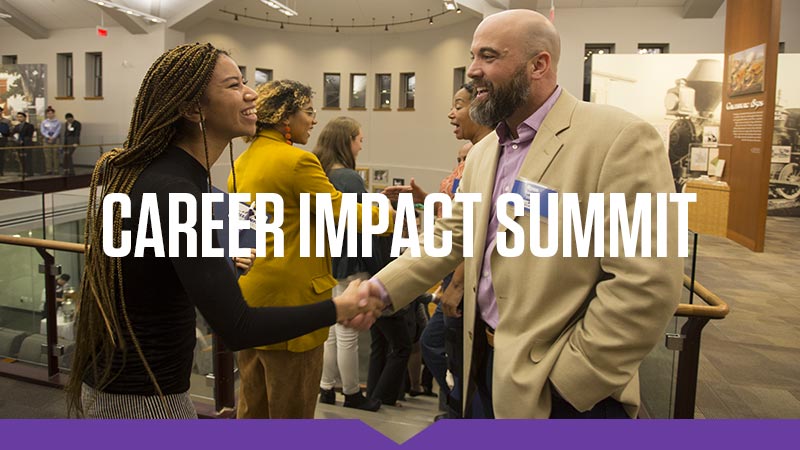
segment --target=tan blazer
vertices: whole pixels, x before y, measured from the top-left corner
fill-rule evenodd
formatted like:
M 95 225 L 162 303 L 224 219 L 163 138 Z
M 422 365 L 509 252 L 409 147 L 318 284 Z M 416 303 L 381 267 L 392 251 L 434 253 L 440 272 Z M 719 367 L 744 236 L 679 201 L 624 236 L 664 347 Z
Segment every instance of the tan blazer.
M 562 244 L 555 258 L 535 258 L 526 243 L 522 256 L 511 258 L 501 257 L 495 250 L 492 256 L 492 276 L 500 320 L 496 329 L 493 371 L 493 405 L 496 418 L 548 418 L 551 405 L 550 384 L 573 406 L 584 412 L 609 395 L 622 402 L 631 416 L 635 416 L 640 402 L 638 372 L 641 361 L 661 338 L 681 296 L 682 262 L 677 256 L 676 208 L 670 208 L 668 241 L 671 257 L 664 258 L 562 257 Z M 538 182 L 562 193 L 578 193 L 584 218 L 589 192 L 626 193 L 631 216 L 635 193 L 674 192 L 668 157 L 660 136 L 652 126 L 620 109 L 581 102 L 564 90 L 545 119 L 517 176 Z M 464 399 L 469 388 L 476 314 L 476 291 L 490 211 L 490 205 L 499 151 L 497 135 L 493 132 L 472 149 L 458 191 L 481 193 L 483 201 L 474 207 L 474 257 L 466 259 L 464 311 Z M 462 258 L 462 210 L 456 206 L 453 218 L 439 221 L 436 231 L 453 230 L 454 252 L 447 258 L 403 256 L 376 275 L 386 288 L 396 309 L 406 304 L 453 269 Z M 529 216 L 515 220 L 529 237 Z M 609 255 L 609 223 L 606 211 L 605 254 Z M 652 243 L 656 243 L 656 226 L 652 227 Z M 547 224 L 542 222 L 541 235 L 546 236 Z M 507 243 L 511 247 L 512 235 L 508 232 Z M 654 200 L 651 214 L 657 214 Z

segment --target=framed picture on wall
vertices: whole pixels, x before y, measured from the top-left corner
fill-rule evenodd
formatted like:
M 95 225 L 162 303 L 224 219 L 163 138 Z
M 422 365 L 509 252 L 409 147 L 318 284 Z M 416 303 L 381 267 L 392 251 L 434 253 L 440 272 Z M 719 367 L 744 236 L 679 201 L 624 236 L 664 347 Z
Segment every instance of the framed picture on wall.
M 771 163 L 791 163 L 791 152 L 792 146 L 781 146 L 773 145 L 772 150 Z
M 371 182 L 386 185 L 389 181 L 389 171 L 386 169 L 373 169 L 373 178 Z
M 365 183 L 365 185 L 369 185 L 370 181 L 369 176 L 369 168 L 363 167 L 357 167 L 355 170 L 361 177 Z
M 705 172 L 708 170 L 709 154 L 709 149 L 705 147 L 692 147 L 690 157 L 690 171 L 696 171 Z
M 764 92 L 764 73 L 766 44 L 760 44 L 729 56 L 728 68 L 729 96 L 733 96 Z
M 388 186 L 384 185 L 372 185 L 371 189 L 372 189 L 371 193 L 380 193 Z
M 405 181 L 404 178 L 393 178 L 392 181 L 392 186 L 401 186 L 405 185 Z

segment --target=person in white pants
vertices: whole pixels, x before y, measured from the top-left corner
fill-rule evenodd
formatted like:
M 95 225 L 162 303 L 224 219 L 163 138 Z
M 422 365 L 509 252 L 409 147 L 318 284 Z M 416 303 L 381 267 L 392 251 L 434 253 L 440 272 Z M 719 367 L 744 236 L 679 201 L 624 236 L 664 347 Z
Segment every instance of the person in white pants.
M 345 398 L 344 406 L 370 411 L 377 411 L 381 405 L 380 400 L 366 398 L 360 391 L 358 361 L 358 332 L 338 324 L 330 328 L 328 338 L 324 345 L 323 371 L 320 383 L 320 403 L 335 404 L 335 388 L 337 373 L 340 377 Z M 339 191 L 345 193 L 356 193 L 360 195 L 367 192 L 364 178 L 356 172 L 355 161 L 362 148 L 363 142 L 363 135 L 360 124 L 350 117 L 338 117 L 327 124 L 320 134 L 314 151 L 333 186 Z M 333 290 L 334 294 L 344 289 L 353 279 L 366 280 L 381 267 L 377 266 L 373 258 L 363 258 L 361 250 L 361 241 L 359 237 L 356 255 L 344 254 L 339 258 L 332 258 L 332 272 L 339 283 Z M 342 248 L 348 249 L 345 241 Z

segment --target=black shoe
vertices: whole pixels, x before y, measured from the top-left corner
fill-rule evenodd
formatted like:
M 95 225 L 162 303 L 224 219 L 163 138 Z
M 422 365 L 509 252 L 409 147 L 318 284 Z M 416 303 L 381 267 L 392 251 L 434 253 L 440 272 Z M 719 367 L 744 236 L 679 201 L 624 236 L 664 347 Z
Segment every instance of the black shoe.
M 374 412 L 379 410 L 381 406 L 381 402 L 379 400 L 365 397 L 360 391 L 353 394 L 345 394 L 344 407 L 352 408 Z
M 429 397 L 438 397 L 438 394 L 433 392 L 431 388 L 427 387 L 423 387 L 423 391 L 417 395 L 421 395 Z
M 320 400 L 319 398 L 320 403 L 335 405 L 335 391 L 332 389 L 328 390 L 320 388 Z
M 442 413 L 437 415 L 433 418 L 434 422 L 436 422 L 443 419 L 448 419 L 450 418 L 448 414 L 449 413 Z

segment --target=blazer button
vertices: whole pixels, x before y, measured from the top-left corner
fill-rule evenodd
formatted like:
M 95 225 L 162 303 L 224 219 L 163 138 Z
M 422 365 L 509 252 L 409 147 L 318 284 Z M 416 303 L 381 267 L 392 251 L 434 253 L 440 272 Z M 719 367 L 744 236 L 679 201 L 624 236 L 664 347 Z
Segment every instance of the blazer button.
M 468 334 L 469 339 L 472 340 L 473 338 L 473 332 L 471 331 L 469 331 Z
M 477 291 L 477 287 L 475 286 L 474 285 L 472 289 L 475 294 Z

